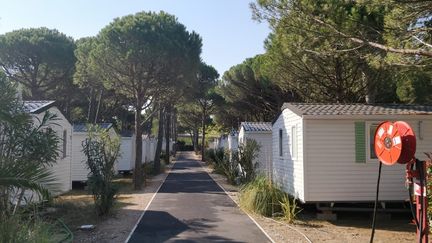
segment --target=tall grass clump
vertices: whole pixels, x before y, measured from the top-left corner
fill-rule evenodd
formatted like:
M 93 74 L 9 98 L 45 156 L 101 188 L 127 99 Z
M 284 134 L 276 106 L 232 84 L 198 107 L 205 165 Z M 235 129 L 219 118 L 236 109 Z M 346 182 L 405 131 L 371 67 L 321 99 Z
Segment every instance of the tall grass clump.
M 282 212 L 280 203 L 283 199 L 286 194 L 276 187 L 264 176 L 258 176 L 251 181 L 243 186 L 240 191 L 240 204 L 244 209 L 266 216 L 272 216 L 276 213 Z
M 268 179 L 264 176 L 261 175 L 257 176 L 251 181 L 243 186 L 240 191 L 240 203 L 241 207 L 249 211 L 268 217 L 281 216 L 290 223 L 294 221 L 299 211 L 299 209 L 296 203 L 295 199 L 291 199 L 288 195 L 277 187 Z
M 298 214 L 301 210 L 299 208 L 295 199 L 294 198 L 290 198 L 289 196 L 285 194 L 281 201 L 279 201 L 281 208 L 282 212 L 281 213 L 282 218 L 288 222 L 289 223 L 293 223 L 296 218 Z

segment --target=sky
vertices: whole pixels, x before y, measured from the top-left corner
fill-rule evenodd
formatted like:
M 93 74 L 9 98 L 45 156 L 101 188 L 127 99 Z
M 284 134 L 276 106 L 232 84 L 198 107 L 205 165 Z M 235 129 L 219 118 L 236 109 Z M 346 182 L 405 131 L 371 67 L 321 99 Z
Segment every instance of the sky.
M 264 53 L 263 43 L 270 31 L 267 23 L 259 23 L 253 20 L 249 4 L 253 0 L 0 0 L 0 34 L 22 28 L 43 27 L 54 28 L 75 39 L 95 35 L 115 18 L 143 11 L 163 11 L 175 15 L 181 23 L 185 25 L 188 30 L 197 32 L 203 39 L 203 45 L 202 58 L 206 63 L 215 67 L 221 75 L 231 67 L 242 62 L 247 58 Z

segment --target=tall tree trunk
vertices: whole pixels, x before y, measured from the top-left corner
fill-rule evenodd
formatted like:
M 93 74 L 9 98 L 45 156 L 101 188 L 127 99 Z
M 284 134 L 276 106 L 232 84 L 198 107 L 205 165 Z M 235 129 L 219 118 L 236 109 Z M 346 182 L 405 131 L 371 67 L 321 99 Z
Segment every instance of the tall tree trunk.
M 154 169 L 156 173 L 159 173 L 160 171 L 160 156 L 162 148 L 163 133 L 164 115 L 164 111 L 162 106 L 160 106 L 159 117 L 158 137 L 155 155 L 154 162 Z
M 194 138 L 195 140 L 195 135 L 194 130 L 191 130 L 189 133 L 193 148 L 195 149 L 195 143 L 194 140 L 195 142 Z
M 152 114 L 149 121 L 149 126 L 147 127 L 147 131 L 145 131 L 148 136 L 150 136 L 152 131 L 153 124 L 154 114 Z
M 199 149 L 198 148 L 199 140 L 199 136 L 198 125 L 196 125 L 193 129 L 193 139 L 192 144 L 193 142 L 194 151 L 197 153 Z
M 206 157 L 205 159 L 205 139 L 206 127 L 205 123 L 206 119 L 206 110 L 204 109 L 203 108 L 202 125 L 202 134 L 201 151 L 201 155 L 202 161 L 205 161 Z
M 92 104 L 93 98 L 93 88 L 90 88 L 90 95 L 88 109 L 87 118 L 87 122 L 90 122 L 91 118 L 91 113 L 93 102 Z
M 171 136 L 174 143 L 173 146 L 173 154 L 175 157 L 177 150 L 177 112 L 176 108 L 174 108 L 172 114 L 171 119 L 172 117 L 172 128 L 171 130 L 172 134 Z
M 98 123 L 97 122 L 98 116 L 100 109 L 101 102 L 103 91 L 104 90 L 101 90 L 99 95 L 97 107 L 94 120 L 94 124 Z
M 137 190 L 141 189 L 142 183 L 143 183 L 142 164 L 142 136 L 141 115 L 142 107 L 141 102 L 138 97 L 135 114 L 135 166 L 133 178 L 134 180 L 134 189 Z
M 165 141 L 166 139 L 165 148 L 165 160 L 166 164 L 169 164 L 170 162 L 170 145 L 171 127 L 171 106 L 169 103 L 166 108 L 166 118 L 165 137 Z
M 368 76 L 364 70 L 361 73 L 362 77 L 363 85 L 367 86 L 366 87 L 365 101 L 367 104 L 371 104 L 375 103 L 376 89 L 375 85 L 376 86 L 372 80 L 374 79 L 369 76 L 369 74 Z
M 335 84 L 337 85 L 336 92 L 336 99 L 337 103 L 345 103 L 346 101 L 346 99 L 344 91 L 344 86 L 343 84 L 344 80 L 343 75 L 343 71 L 342 64 L 339 58 L 336 58 L 335 63 Z

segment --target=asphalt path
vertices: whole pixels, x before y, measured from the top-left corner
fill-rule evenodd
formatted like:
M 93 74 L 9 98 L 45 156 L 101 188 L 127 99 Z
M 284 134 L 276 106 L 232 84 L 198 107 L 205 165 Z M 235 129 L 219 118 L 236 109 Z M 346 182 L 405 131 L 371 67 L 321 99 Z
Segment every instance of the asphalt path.
M 207 173 L 198 161 L 194 160 L 192 154 L 184 152 L 179 157 L 168 176 L 135 229 L 128 242 L 132 243 L 139 242 L 271 242 L 258 227 L 246 214 L 241 211 L 231 199 Z

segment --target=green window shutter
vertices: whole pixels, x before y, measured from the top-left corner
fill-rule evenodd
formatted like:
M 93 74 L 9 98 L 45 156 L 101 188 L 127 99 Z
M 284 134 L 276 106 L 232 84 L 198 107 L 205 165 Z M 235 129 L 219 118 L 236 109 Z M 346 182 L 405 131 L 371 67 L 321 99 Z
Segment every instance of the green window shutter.
M 355 151 L 356 163 L 365 163 L 366 161 L 366 139 L 365 126 L 365 122 L 355 122 Z

